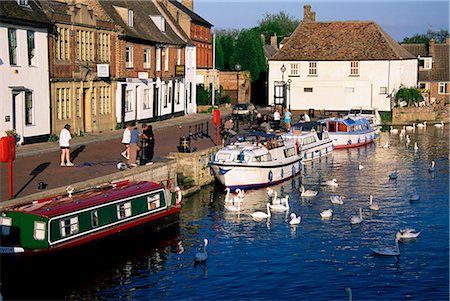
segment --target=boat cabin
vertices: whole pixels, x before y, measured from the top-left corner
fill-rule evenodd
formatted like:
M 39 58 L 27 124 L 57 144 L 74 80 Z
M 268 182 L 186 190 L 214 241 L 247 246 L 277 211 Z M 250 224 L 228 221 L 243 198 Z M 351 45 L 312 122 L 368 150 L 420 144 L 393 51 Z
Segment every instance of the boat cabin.
M 371 129 L 369 121 L 365 119 L 360 119 L 354 120 L 350 118 L 345 119 L 332 119 L 320 120 L 319 122 L 323 124 L 326 129 L 329 133 L 336 133 L 340 132 L 345 133 L 363 132 L 370 131 Z

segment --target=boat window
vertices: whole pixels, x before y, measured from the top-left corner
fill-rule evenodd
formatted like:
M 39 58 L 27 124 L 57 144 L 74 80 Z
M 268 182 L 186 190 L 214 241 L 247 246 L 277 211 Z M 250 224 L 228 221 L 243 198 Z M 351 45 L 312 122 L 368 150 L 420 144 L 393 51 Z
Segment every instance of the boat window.
M 285 149 L 284 152 L 286 158 L 291 157 L 297 154 L 296 153 L 295 147 L 293 147 L 291 148 Z
M 328 131 L 331 132 L 336 132 L 336 123 L 334 122 L 329 122 L 328 125 Z
M 360 110 L 358 109 L 351 109 L 349 113 L 350 114 L 358 115 L 360 112 Z
M 272 161 L 272 159 L 270 153 L 266 154 L 259 156 L 254 157 L 252 161 L 255 162 L 265 162 Z
M 344 123 L 340 122 L 339 121 L 338 127 L 338 131 L 341 132 L 347 132 L 347 127 Z
M 128 203 L 125 203 L 117 205 L 117 215 L 118 219 L 122 219 L 131 216 L 131 202 L 126 202 Z
M 230 161 L 230 154 L 228 153 L 218 153 L 216 156 L 216 161 Z
M 68 218 L 60 221 L 61 235 L 61 237 L 65 237 L 73 234 L 78 233 L 79 230 L 78 217 L 71 217 L 73 218 Z
M 374 115 L 374 114 L 373 110 L 362 110 L 362 114 L 370 115 Z
M 99 220 L 98 211 L 96 210 L 92 212 L 91 213 L 91 221 L 92 227 L 97 227 L 99 224 Z
M 10 231 L 12 223 L 12 218 L 8 217 L 0 217 L 0 223 L 2 231 L 1 234 L 4 236 L 8 236 L 10 233 Z
M 157 194 L 150 196 L 147 197 L 148 210 L 153 210 L 158 208 L 162 206 L 161 205 L 160 195 L 158 192 Z
M 321 139 L 328 139 L 329 137 L 329 136 L 328 132 L 322 132 L 323 138 Z
M 37 240 L 44 240 L 45 238 L 45 229 L 46 223 L 44 222 L 35 221 L 34 224 L 34 239 Z
M 316 140 L 314 136 L 309 136 L 311 137 L 307 137 L 303 139 L 303 144 L 301 145 L 306 145 L 316 142 Z

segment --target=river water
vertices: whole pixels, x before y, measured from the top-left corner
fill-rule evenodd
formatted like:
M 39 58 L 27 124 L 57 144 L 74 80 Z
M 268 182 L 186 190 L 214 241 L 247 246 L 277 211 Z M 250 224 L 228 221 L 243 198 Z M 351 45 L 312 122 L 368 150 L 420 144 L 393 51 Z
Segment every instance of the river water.
M 409 134 L 412 140 L 407 146 L 406 139 L 383 132 L 374 144 L 354 149 L 337 151 L 323 159 L 305 164 L 300 176 L 272 188 L 282 195 L 289 194 L 290 211 L 302 216 L 302 222 L 296 226 L 289 226 L 289 214 L 273 212 L 270 221 L 254 221 L 249 214 L 255 211 L 264 211 L 268 198 L 265 189 L 247 191 L 239 214 L 223 209 L 225 194 L 222 188 L 212 185 L 184 200 L 178 229 L 167 232 L 160 238 L 144 237 L 142 242 L 105 254 L 98 263 L 82 264 L 82 258 L 75 258 L 71 270 L 53 267 L 39 273 L 40 277 L 54 276 L 67 277 L 72 281 L 59 281 L 57 290 L 51 283 L 26 294 L 20 288 L 3 297 L 16 298 L 26 297 L 31 298 L 130 300 L 223 300 L 347 300 L 346 287 L 351 288 L 354 300 L 449 300 L 449 130 L 429 127 Z M 422 232 L 417 240 L 400 244 L 400 257 L 382 257 L 373 255 L 371 248 L 388 245 L 393 246 L 396 231 L 408 227 Z M 207 264 L 194 265 L 194 254 L 200 250 L 204 238 L 209 239 Z M 302 183 L 306 188 L 320 191 L 315 198 L 300 198 L 299 187 Z M 355 226 L 350 224 L 350 217 L 358 214 L 358 208 L 363 208 L 363 223 Z M 330 195 L 342 195 L 346 197 L 342 206 L 330 203 Z M 320 186 L 321 181 L 337 178 L 339 187 Z M 332 219 L 321 219 L 319 212 L 325 209 L 333 209 Z M 369 194 L 381 209 L 376 212 L 369 209 Z M 420 194 L 420 201 L 411 202 L 407 196 L 412 193 Z M 428 168 L 433 159 L 436 163 L 436 172 L 429 173 Z M 389 180 L 389 174 L 395 170 L 399 173 L 397 180 Z M 414 151 L 414 142 L 418 142 L 419 149 Z M 388 141 L 390 148 L 381 148 Z M 358 163 L 365 167 L 359 171 Z M 17 287 L 27 287 L 26 282 Z

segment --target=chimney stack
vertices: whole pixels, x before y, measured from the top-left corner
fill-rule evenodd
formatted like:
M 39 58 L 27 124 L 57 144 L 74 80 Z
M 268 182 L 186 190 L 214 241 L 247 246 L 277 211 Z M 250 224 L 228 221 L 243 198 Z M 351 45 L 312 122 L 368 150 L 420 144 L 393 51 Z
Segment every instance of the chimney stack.
M 182 5 L 183 5 L 188 8 L 192 11 L 194 11 L 193 4 L 193 0 L 183 0 L 181 1 Z
M 270 45 L 276 48 L 277 49 L 278 49 L 277 36 L 275 32 L 273 35 L 273 36 L 270 37 Z
M 450 45 L 450 39 L 448 36 L 446 39 L 446 44 L 449 45 Z
M 309 5 L 304 5 L 304 15 L 303 22 L 315 22 L 316 20 L 316 13 L 312 11 L 311 10 L 311 6 Z
M 432 38 L 429 42 L 429 52 L 430 56 L 434 58 L 435 52 L 435 40 Z
M 260 34 L 261 41 L 263 46 L 266 45 L 265 38 L 265 34 L 263 33 Z

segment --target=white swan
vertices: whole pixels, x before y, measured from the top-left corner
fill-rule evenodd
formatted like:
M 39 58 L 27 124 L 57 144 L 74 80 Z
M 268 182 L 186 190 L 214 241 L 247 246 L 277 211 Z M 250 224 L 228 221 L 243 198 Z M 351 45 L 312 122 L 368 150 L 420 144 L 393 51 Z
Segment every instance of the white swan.
M 208 244 L 208 239 L 204 238 L 203 252 L 197 252 L 194 257 L 195 261 L 199 262 L 206 261 L 208 259 L 208 255 L 206 251 L 206 248 Z
M 424 123 L 419 123 L 417 124 L 417 128 L 426 128 L 427 124 L 426 120 Z
M 399 238 L 399 240 L 402 240 L 415 239 L 419 236 L 421 232 L 416 232 L 416 230 L 415 229 L 407 228 L 405 229 L 401 229 L 397 234 Z
M 286 195 L 285 199 L 284 197 L 285 203 L 286 204 L 282 204 L 283 202 L 281 198 L 280 200 L 280 204 L 271 204 L 269 208 L 275 211 L 285 211 L 289 209 L 289 204 L 288 199 L 289 195 Z
M 297 217 L 295 213 L 291 213 L 290 216 L 291 219 L 289 223 L 291 225 L 296 225 L 301 223 L 301 216 L 299 216 Z
M 270 187 L 266 188 L 266 190 L 269 197 L 270 195 L 270 197 L 274 195 L 274 190 L 271 188 Z
M 313 197 L 317 195 L 318 193 L 318 191 L 310 190 L 305 190 L 305 188 L 302 184 L 301 189 L 301 196 L 306 197 Z
M 349 299 L 347 300 L 352 301 L 352 292 L 351 288 L 347 287 L 346 286 L 345 290 L 349 297 Z
M 398 242 L 400 238 L 399 235 L 397 232 L 395 242 L 395 247 L 389 246 L 374 248 L 372 248 L 372 250 L 376 255 L 387 256 L 399 256 L 400 254 L 399 246 Z
M 330 218 L 332 216 L 333 212 L 333 210 L 331 209 L 327 209 L 321 212 L 320 213 L 321 217 L 324 218 Z
M 251 214 L 251 216 L 255 219 L 259 219 L 270 218 L 271 214 L 270 209 L 270 204 L 268 203 L 266 204 L 267 214 L 266 212 L 258 211 Z
M 343 205 L 343 199 L 346 197 L 342 196 L 330 196 L 330 199 L 331 203 L 336 204 Z
M 409 126 L 411 125 L 406 126 L 406 130 L 409 131 L 415 131 L 415 128 L 416 126 L 414 122 L 412 126 Z
M 350 221 L 352 225 L 353 224 L 359 224 L 363 221 L 362 212 L 362 208 L 359 208 L 359 216 L 352 216 Z
M 417 151 L 419 149 L 418 144 L 418 142 L 415 142 L 414 145 L 414 150 Z
M 394 129 L 391 125 L 390 128 L 390 133 L 393 134 L 398 134 L 399 132 L 399 130 L 398 129 Z
M 389 176 L 389 180 L 393 180 L 397 179 L 398 176 L 397 171 L 392 172 Z
M 241 202 L 237 201 L 239 202 L 235 202 L 237 203 L 237 207 L 234 203 L 230 204 L 225 203 L 224 207 L 226 207 L 224 208 L 230 211 L 240 211 L 240 206 Z
M 411 141 L 409 135 L 406 135 L 406 144 L 409 144 Z
M 245 191 L 238 188 L 238 189 L 235 190 L 236 193 L 238 198 L 241 200 L 244 200 L 245 196 Z
M 370 195 L 369 200 L 369 207 L 371 210 L 378 211 L 380 209 L 378 204 L 373 202 L 373 197 L 374 196 Z
M 338 186 L 338 182 L 337 184 L 338 180 L 334 178 L 332 180 L 328 180 L 324 182 L 322 182 L 322 185 L 331 186 L 337 187 Z
M 400 137 L 401 139 L 401 137 L 406 135 L 406 130 L 404 125 L 403 128 L 401 130 L 399 135 Z
M 362 170 L 364 167 L 361 163 L 360 161 L 358 165 L 358 170 Z
M 443 128 L 444 126 L 444 124 L 442 120 L 441 123 L 434 124 L 435 127 L 438 128 Z
M 414 194 L 410 194 L 409 196 L 409 200 L 412 201 L 419 201 L 420 199 L 420 195 L 416 194 L 412 193 Z
M 430 173 L 435 171 L 435 167 L 436 163 L 433 159 L 433 161 L 431 161 L 431 165 L 428 170 Z
M 232 203 L 234 206 L 234 204 L 242 202 L 242 199 L 238 198 L 240 197 L 234 196 L 230 198 L 229 199 L 230 191 L 230 187 L 229 189 L 228 187 L 224 190 L 227 191 L 225 199 L 226 204 L 227 203 Z

